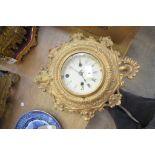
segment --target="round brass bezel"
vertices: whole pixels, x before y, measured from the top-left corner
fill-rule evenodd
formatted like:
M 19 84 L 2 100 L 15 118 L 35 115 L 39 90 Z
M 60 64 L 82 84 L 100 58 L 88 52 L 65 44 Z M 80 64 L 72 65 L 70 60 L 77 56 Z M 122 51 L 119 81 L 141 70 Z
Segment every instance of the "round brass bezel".
M 103 90 L 105 90 L 109 84 L 111 76 L 111 72 L 110 68 L 111 68 L 109 61 L 108 62 L 106 55 L 105 56 L 104 52 L 99 52 L 96 46 L 92 46 L 81 43 L 82 44 L 77 44 L 72 46 L 72 47 L 66 49 L 64 48 L 59 54 L 58 59 L 55 59 L 55 61 L 53 61 L 53 65 L 55 65 L 55 67 L 53 69 L 53 81 L 59 93 L 64 95 L 64 98 L 66 95 L 66 99 L 76 102 L 82 102 L 89 103 L 92 99 L 92 101 L 96 99 L 97 97 L 102 95 L 103 94 Z M 76 95 L 70 92 L 63 86 L 61 76 L 61 70 L 63 65 L 67 58 L 74 54 L 79 53 L 79 51 L 84 51 L 98 59 L 98 60 L 101 64 L 103 69 L 104 69 L 104 77 L 102 81 L 102 83 L 98 89 L 92 93 L 88 95 Z
M 63 66 L 68 59 L 73 56 L 80 53 L 85 53 L 91 55 L 100 65 L 102 69 L 102 78 L 99 84 L 95 90 L 90 93 L 86 94 L 79 94 L 72 91 L 67 88 L 64 83 L 61 77 L 61 84 L 66 90 L 67 91 L 71 94 L 77 96 L 83 97 L 87 97 L 95 93 L 101 88 L 102 84 L 104 84 L 105 72 L 105 67 L 103 63 L 98 56 L 97 56 L 93 54 L 91 54 L 93 53 L 88 51 L 80 52 L 78 51 L 80 50 L 77 50 L 72 52 L 66 56 L 62 58 L 62 62 L 60 67 L 61 69 L 61 71 L 58 71 L 58 73 L 59 75 L 57 76 L 61 76 Z

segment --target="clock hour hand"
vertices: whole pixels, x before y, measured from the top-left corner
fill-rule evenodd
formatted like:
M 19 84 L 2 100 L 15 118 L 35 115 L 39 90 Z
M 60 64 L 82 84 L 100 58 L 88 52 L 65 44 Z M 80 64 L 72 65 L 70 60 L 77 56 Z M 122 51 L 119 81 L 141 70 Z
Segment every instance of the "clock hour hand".
M 79 73 L 83 79 L 85 83 L 86 83 L 89 88 L 92 86 L 86 81 L 86 80 L 83 75 L 84 72 L 82 72 L 82 69 Z
M 84 82 L 88 84 L 86 79 L 84 78 L 82 70 L 79 72 L 80 76 L 82 76 L 82 77 L 84 81 Z

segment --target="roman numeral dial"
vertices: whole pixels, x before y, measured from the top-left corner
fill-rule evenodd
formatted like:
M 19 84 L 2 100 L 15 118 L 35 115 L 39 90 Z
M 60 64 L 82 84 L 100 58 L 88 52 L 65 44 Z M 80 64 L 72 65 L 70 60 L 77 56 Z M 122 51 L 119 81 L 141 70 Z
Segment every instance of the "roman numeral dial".
M 87 53 L 81 52 L 78 53 L 71 56 L 64 62 L 61 73 L 61 78 L 63 82 L 65 88 L 72 93 L 76 94 L 77 95 L 87 95 L 97 90 L 98 87 L 100 86 L 103 79 L 104 73 L 104 71 L 99 61 L 93 56 Z

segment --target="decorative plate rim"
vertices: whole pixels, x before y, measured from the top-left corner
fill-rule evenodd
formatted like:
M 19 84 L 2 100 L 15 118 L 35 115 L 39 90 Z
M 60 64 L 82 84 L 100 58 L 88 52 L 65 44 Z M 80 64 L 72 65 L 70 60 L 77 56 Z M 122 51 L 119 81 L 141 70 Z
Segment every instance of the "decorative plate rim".
M 33 111 L 29 111 L 22 114 L 17 121 L 15 128 L 16 129 L 21 129 L 23 128 L 18 128 L 19 122 L 28 114 L 36 112 L 40 112 L 47 115 L 53 119 L 56 123 L 58 126 L 57 130 L 58 129 L 62 129 L 62 127 L 56 118 L 47 112 L 40 110 L 31 110 Z M 23 129 L 25 129 L 24 127 Z

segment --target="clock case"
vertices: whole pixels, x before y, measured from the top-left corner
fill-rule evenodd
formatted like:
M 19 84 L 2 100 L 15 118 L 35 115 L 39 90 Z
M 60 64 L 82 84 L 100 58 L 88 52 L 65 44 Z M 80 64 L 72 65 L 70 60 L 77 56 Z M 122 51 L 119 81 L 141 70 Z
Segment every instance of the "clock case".
M 0 28 L 0 61 L 6 63 L 10 64 L 19 63 L 23 58 L 30 50 L 33 47 L 37 45 L 37 38 L 38 28 L 34 26 L 3 26 L 1 27 Z
M 119 91 L 120 87 L 124 86 L 124 78 L 128 78 L 131 79 L 135 76 L 138 71 L 140 66 L 137 63 L 137 62 L 127 57 L 121 57 L 120 53 L 113 49 L 113 44 L 112 40 L 108 37 L 100 37 L 98 40 L 91 36 L 86 38 L 82 33 L 77 33 L 72 36 L 69 42 L 63 44 L 59 47 L 54 48 L 49 51 L 49 62 L 47 68 L 43 68 L 37 76 L 35 81 L 41 89 L 49 94 L 53 97 L 55 106 L 62 111 L 64 110 L 70 112 L 74 112 L 79 113 L 83 116 L 85 120 L 91 119 L 94 115 L 96 111 L 102 111 L 106 107 L 113 107 L 121 104 L 121 99 L 122 95 Z M 103 66 L 104 70 L 104 77 L 102 83 L 98 89 L 94 92 L 88 95 L 84 95 L 82 96 L 73 94 L 66 89 L 62 83 L 61 74 L 62 67 L 67 58 L 74 54 L 78 53 L 80 51 L 84 51 L 89 54 L 95 57 L 100 61 Z

